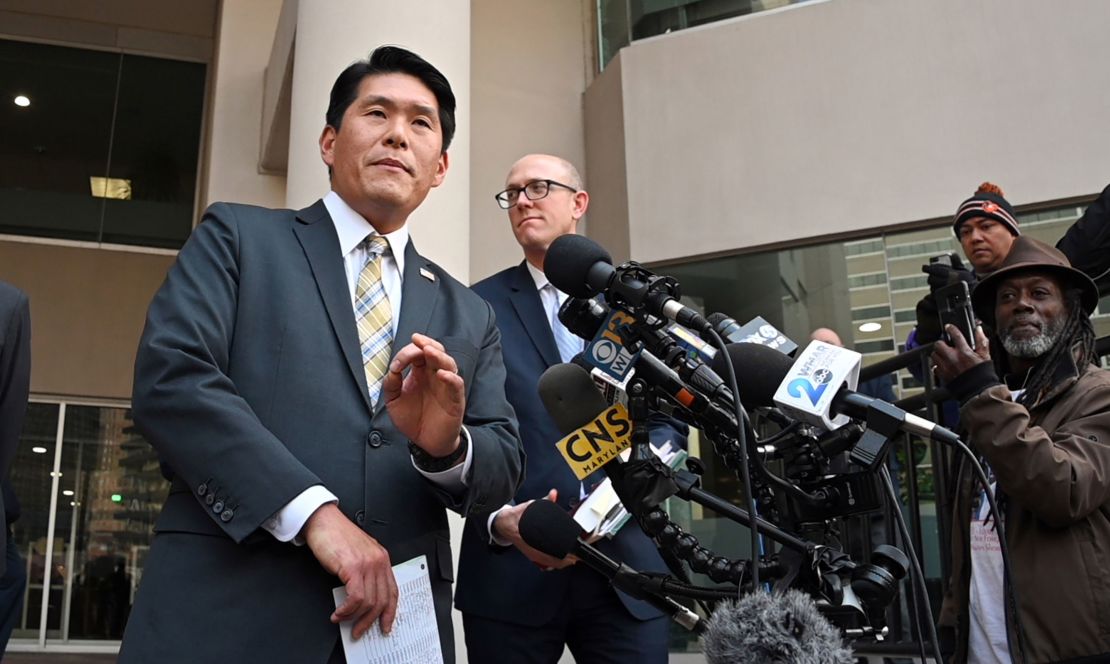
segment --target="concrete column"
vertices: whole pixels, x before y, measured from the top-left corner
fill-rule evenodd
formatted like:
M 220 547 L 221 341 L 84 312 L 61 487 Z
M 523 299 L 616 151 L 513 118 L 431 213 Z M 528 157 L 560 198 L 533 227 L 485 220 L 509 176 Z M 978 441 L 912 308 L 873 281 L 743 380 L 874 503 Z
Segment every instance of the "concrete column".
M 197 214 L 210 204 L 217 201 L 231 201 L 270 207 L 284 206 L 285 177 L 280 174 L 262 174 L 258 167 L 260 132 L 258 127 L 262 117 L 264 74 L 282 3 L 271 0 L 240 0 L 221 3 L 216 56 L 213 63 L 211 98 L 212 102 L 209 120 L 204 197 Z
M 450 82 L 457 99 L 457 131 L 449 152 L 449 169 L 444 183 L 433 191 L 409 220 L 411 237 L 420 252 L 438 263 L 465 284 L 469 277 L 470 0 L 440 0 L 431 3 L 396 0 L 299 0 L 294 52 L 286 205 L 293 208 L 306 207 L 329 190 L 326 168 L 319 156 L 318 140 L 324 126 L 330 88 L 339 72 L 353 61 L 366 57 L 375 47 L 384 44 L 398 45 L 416 52 L 442 71 Z
M 380 44 L 392 44 L 414 51 L 438 68 L 448 78 L 456 97 L 456 134 L 449 150 L 449 169 L 443 184 L 433 190 L 409 220 L 410 237 L 419 251 L 445 268 L 462 283 L 469 283 L 470 189 L 470 0 L 437 0 L 433 2 L 408 2 L 404 0 L 299 0 L 294 47 L 286 205 L 292 208 L 305 207 L 330 190 L 326 169 L 319 155 L 318 140 L 323 129 L 330 90 L 337 75 L 352 62 L 365 57 Z M 454 611 L 456 657 L 460 664 L 467 661 L 460 614 Z M 456 567 L 463 520 L 452 514 L 450 519 Z

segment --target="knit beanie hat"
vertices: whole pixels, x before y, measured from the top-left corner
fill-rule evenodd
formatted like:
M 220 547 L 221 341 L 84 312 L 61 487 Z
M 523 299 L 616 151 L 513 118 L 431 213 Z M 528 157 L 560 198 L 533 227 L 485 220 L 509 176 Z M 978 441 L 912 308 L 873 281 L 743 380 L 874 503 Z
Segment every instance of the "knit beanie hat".
M 973 196 L 962 203 L 957 210 L 953 225 L 953 230 L 956 236 L 960 238 L 960 227 L 962 223 L 970 219 L 983 217 L 992 219 L 1004 225 L 1015 236 L 1020 236 L 1017 219 L 1012 206 L 1005 198 L 1000 187 L 989 182 L 983 182 Z

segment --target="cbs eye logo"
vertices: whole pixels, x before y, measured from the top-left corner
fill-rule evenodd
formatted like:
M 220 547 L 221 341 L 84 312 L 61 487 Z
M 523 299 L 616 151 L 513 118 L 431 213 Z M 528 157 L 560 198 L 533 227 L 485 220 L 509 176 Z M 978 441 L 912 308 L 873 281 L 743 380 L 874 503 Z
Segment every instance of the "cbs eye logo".
M 591 349 L 591 354 L 595 360 L 603 364 L 610 364 L 617 358 L 619 351 L 619 347 L 611 341 L 602 339 L 596 342 Z

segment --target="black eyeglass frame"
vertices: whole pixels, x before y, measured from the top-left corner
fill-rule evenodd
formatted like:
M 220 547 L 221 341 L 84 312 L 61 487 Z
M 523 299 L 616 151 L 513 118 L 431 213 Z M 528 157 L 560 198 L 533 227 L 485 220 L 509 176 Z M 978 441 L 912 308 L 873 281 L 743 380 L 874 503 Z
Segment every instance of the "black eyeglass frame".
M 538 179 L 527 183 L 522 187 L 510 187 L 494 195 L 495 200 L 501 208 L 506 210 L 510 209 L 516 205 L 522 192 L 528 200 L 536 201 L 547 197 L 550 193 L 552 186 L 560 187 L 575 193 L 581 191 L 573 187 L 551 179 Z M 527 193 L 527 188 L 540 182 L 546 183 L 544 194 L 534 197 Z M 508 193 L 516 191 L 516 199 L 510 202 L 507 197 Z

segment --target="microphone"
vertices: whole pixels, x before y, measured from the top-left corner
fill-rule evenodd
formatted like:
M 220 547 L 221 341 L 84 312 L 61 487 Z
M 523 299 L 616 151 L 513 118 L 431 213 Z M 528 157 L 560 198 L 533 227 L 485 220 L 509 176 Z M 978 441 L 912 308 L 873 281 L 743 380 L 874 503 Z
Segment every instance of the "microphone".
M 700 617 L 672 599 L 649 592 L 640 583 L 643 575 L 624 564 L 616 562 L 591 545 L 579 539 L 586 533 L 571 516 L 554 502 L 538 500 L 531 503 L 520 516 L 519 531 L 522 539 L 530 546 L 550 556 L 561 559 L 572 554 L 591 568 L 605 576 L 614 587 L 637 599 L 647 602 L 667 615 L 685 629 L 700 633 L 705 629 Z
M 578 479 L 582 480 L 614 459 L 631 444 L 632 425 L 626 408 L 620 402 L 610 405 L 596 387 L 589 371 L 577 364 L 566 363 L 551 366 L 539 377 L 538 390 L 542 403 L 558 429 L 565 437 L 556 443 L 556 447 Z
M 604 371 L 596 367 L 587 360 L 582 352 L 571 358 L 570 363 L 580 366 L 589 373 L 595 386 L 602 394 L 607 404 L 612 405 L 619 402 L 627 407 L 626 385 L 631 376 L 623 382 L 617 380 Z
M 711 313 L 708 317 L 708 321 L 723 339 L 731 343 L 754 343 L 772 348 L 787 355 L 793 355 L 798 347 L 796 343 L 782 333 L 762 317 L 757 316 L 742 326 L 734 319 L 720 313 Z
M 742 371 L 745 376 L 742 392 L 744 402 L 752 405 L 780 407 L 790 415 L 809 422 L 821 421 L 831 415 L 845 415 L 854 419 L 867 421 L 869 408 L 876 406 L 900 419 L 899 428 L 908 433 L 952 445 L 959 440 L 958 435 L 931 421 L 906 412 L 880 400 L 857 393 L 839 383 L 831 392 L 832 396 L 826 400 L 826 389 L 821 389 L 817 406 L 810 397 L 818 388 L 797 391 L 798 396 L 787 395 L 787 400 L 780 399 L 781 390 L 788 390 L 791 383 L 797 380 L 809 357 L 809 348 L 794 362 L 777 351 L 755 344 L 728 344 L 728 361 L 732 362 L 738 373 Z M 843 421 L 830 420 L 833 425 L 824 427 L 833 430 L 843 425 Z
M 852 652 L 844 647 L 840 634 L 820 612 L 811 598 L 799 591 L 791 589 L 780 595 L 773 595 L 757 592 L 746 595 L 738 601 L 731 601 L 718 605 L 710 618 L 702 641 L 707 664 L 783 664 L 853 664 Z
M 641 329 L 635 352 L 631 352 L 623 346 L 619 327 L 636 325 L 639 321 L 626 312 L 613 310 L 593 299 L 568 298 L 559 311 L 560 321 L 576 335 L 591 341 L 583 352 L 573 360 L 588 370 L 609 398 L 609 403 L 616 401 L 611 395 L 614 388 L 623 391 L 634 375 L 639 375 L 648 383 L 666 395 L 671 402 L 702 416 L 707 409 L 717 425 L 735 429 L 735 421 L 730 412 L 733 397 L 724 382 L 701 358 L 714 360 L 717 352 L 680 325 L 672 324 L 663 332 L 653 329 Z M 645 347 L 660 348 L 667 360 L 661 359 Z
M 575 297 L 588 298 L 600 292 L 613 307 L 636 309 L 642 308 L 651 314 L 669 319 L 694 330 L 700 334 L 713 330 L 708 322 L 700 313 L 682 304 L 678 299 L 678 284 L 673 278 L 657 276 L 635 262 L 629 262 L 614 268 L 611 257 L 604 248 L 584 236 L 570 234 L 557 237 L 549 247 L 544 262 L 545 275 L 556 288 Z

